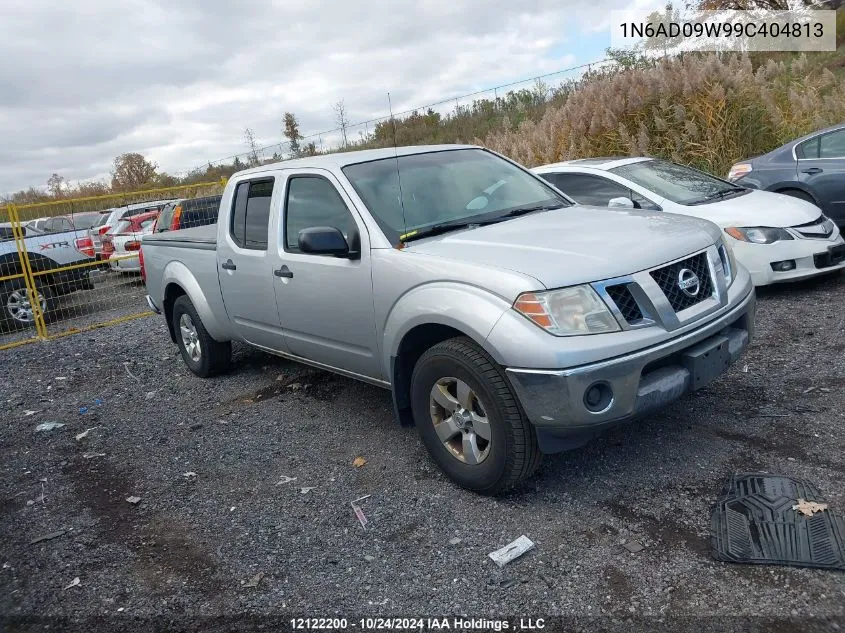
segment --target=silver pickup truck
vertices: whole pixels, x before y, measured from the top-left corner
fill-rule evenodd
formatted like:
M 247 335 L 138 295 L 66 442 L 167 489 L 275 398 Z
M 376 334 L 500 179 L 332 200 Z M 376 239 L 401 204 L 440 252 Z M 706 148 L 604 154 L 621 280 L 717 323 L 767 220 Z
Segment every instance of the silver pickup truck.
M 463 487 L 493 495 L 532 475 L 543 455 L 579 446 L 604 428 L 658 408 L 715 379 L 741 354 L 752 336 L 755 297 L 748 273 L 736 264 L 716 225 L 688 217 L 577 206 L 561 192 L 515 163 L 482 148 L 470 146 L 429 146 L 342 153 L 288 161 L 239 172 L 229 181 L 222 197 L 218 224 L 143 237 L 150 307 L 163 315 L 189 369 L 205 378 L 228 367 L 231 340 L 243 341 L 265 351 L 391 389 L 397 420 L 416 426 L 430 454 L 446 474 Z

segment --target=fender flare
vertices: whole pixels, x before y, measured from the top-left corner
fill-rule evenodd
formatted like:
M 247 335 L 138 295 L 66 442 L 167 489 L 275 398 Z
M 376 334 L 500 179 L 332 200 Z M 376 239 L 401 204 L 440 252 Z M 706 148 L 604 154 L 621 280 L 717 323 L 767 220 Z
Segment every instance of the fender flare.
M 203 325 L 211 337 L 220 342 L 231 340 L 229 333 L 229 328 L 216 317 L 201 287 L 190 269 L 181 262 L 177 261 L 171 261 L 166 266 L 162 275 L 162 285 L 164 292 L 165 303 L 168 295 L 174 285 L 178 287 L 188 296 L 201 320 Z M 168 327 L 172 328 L 172 324 L 168 322 Z
M 485 348 L 497 362 L 501 363 L 502 359 L 495 349 L 487 349 L 486 340 L 494 326 L 511 305 L 508 301 L 476 286 L 453 282 L 431 282 L 411 289 L 398 298 L 388 313 L 384 323 L 382 341 L 382 359 L 385 375 L 391 375 L 391 359 L 397 355 L 403 338 L 417 326 L 432 324 L 448 326 L 463 333 Z

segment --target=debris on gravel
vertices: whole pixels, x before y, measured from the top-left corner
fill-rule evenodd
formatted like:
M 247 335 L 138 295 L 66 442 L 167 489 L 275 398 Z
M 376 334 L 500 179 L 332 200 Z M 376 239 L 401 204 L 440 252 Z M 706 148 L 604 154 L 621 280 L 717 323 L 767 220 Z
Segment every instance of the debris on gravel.
M 0 352 L 0 551 L 0 612 L 6 617 L 52 616 L 80 620 L 116 615 L 176 623 L 189 616 L 313 614 L 323 616 L 438 614 L 595 616 L 621 622 L 632 617 L 711 616 L 741 631 L 752 618 L 845 618 L 842 574 L 818 569 L 740 565 L 714 561 L 709 548 L 709 517 L 725 478 L 736 472 L 762 471 L 813 480 L 833 509 L 845 505 L 845 274 L 808 282 L 763 289 L 758 294 L 757 333 L 746 355 L 723 377 L 648 418 L 610 431 L 578 450 L 546 458 L 536 477 L 505 496 L 488 499 L 455 487 L 434 467 L 414 429 L 396 425 L 389 391 L 302 367 L 236 344 L 230 373 L 207 381 L 191 375 L 174 349 L 162 317 L 150 317 Z M 534 550 L 503 568 L 490 564 L 486 555 L 524 532 L 537 544 Z M 33 433 L 36 422 L 65 424 L 63 431 Z M 634 555 L 623 545 L 637 541 L 645 548 Z M 73 437 L 96 425 L 100 427 L 78 443 Z M 30 543 L 63 528 L 62 537 Z M 366 468 L 349 466 L 366 454 Z M 254 589 L 243 586 L 262 572 Z M 74 576 L 83 581 L 62 592 Z

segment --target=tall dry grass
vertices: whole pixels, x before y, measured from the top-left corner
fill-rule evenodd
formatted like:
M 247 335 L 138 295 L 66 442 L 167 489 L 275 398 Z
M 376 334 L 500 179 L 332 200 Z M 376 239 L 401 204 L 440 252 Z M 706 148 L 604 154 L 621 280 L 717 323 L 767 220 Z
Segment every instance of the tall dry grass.
M 650 67 L 594 76 L 568 97 L 562 106 L 549 108 L 539 121 L 526 120 L 516 126 L 508 122 L 479 142 L 528 166 L 590 156 L 643 155 L 662 157 L 723 175 L 736 160 L 764 153 L 795 137 L 845 120 L 845 84 L 827 69 L 812 70 L 804 55 L 789 62 L 770 62 L 754 70 L 748 57 L 710 55 L 665 59 Z

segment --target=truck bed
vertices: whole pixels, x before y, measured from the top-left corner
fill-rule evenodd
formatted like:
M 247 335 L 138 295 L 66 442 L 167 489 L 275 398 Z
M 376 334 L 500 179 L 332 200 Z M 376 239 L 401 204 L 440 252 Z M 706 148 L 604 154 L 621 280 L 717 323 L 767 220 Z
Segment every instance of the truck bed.
M 167 231 L 144 236 L 142 240 L 142 244 L 153 244 L 156 246 L 174 246 L 210 249 L 216 248 L 217 230 L 217 224 L 200 226 L 172 231 Z

